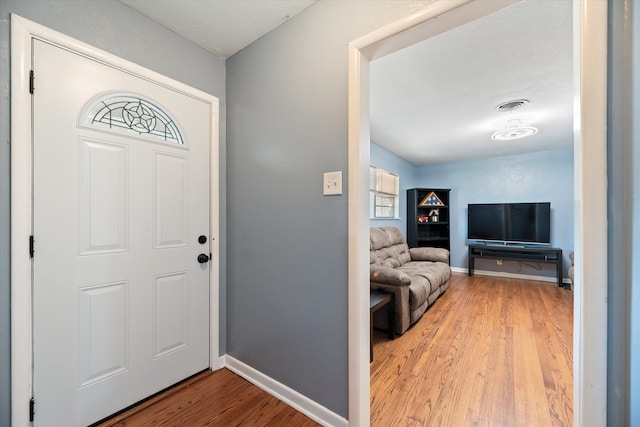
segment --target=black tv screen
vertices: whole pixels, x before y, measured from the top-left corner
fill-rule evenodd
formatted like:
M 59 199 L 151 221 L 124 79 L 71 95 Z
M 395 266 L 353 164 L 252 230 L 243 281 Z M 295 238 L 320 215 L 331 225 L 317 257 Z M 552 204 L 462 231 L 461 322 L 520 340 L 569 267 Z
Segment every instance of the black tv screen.
M 489 241 L 550 244 L 550 203 L 496 203 L 492 204 L 468 204 L 468 239 Z

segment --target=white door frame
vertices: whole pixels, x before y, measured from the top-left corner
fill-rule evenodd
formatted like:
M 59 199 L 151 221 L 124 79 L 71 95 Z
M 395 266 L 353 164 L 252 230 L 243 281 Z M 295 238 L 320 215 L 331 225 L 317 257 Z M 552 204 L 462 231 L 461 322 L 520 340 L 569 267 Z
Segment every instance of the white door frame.
M 580 0 L 574 4 L 574 209 L 576 268 L 576 284 L 574 295 L 574 425 L 606 425 L 607 307 L 607 206 L 601 201 L 607 199 L 606 139 L 607 73 L 607 2 L 603 0 Z M 349 426 L 368 426 L 370 421 L 370 397 L 368 289 L 369 285 L 368 256 L 369 241 L 368 193 L 369 149 L 370 145 L 368 100 L 369 94 L 369 62 L 375 59 L 514 3 L 520 0 L 449 0 L 435 2 L 414 14 L 392 23 L 354 41 L 349 44 L 348 108 L 349 262 L 348 287 L 349 325 Z
M 33 377 L 32 366 L 33 359 L 32 332 L 32 265 L 29 253 L 29 237 L 32 233 L 32 183 L 33 179 L 32 160 L 32 100 L 29 91 L 29 72 L 32 62 L 32 39 L 39 39 L 72 51 L 112 67 L 210 104 L 211 117 L 210 164 L 212 170 L 219 170 L 219 102 L 218 98 L 50 29 L 16 15 L 12 13 L 11 18 L 11 265 L 11 365 L 12 426 L 29 426 L 29 401 L 32 396 Z M 213 172 L 210 176 L 210 250 L 213 256 L 210 266 L 210 335 L 210 367 L 214 370 L 219 369 L 219 261 L 220 257 L 219 242 L 219 175 Z M 34 86 L 37 92 L 37 75 Z

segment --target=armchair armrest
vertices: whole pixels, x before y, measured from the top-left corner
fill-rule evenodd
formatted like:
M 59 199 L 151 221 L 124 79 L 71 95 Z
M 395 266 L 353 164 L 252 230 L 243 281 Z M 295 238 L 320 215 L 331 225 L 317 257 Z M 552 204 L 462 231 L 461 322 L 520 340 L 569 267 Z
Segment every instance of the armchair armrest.
M 405 273 L 401 271 L 391 268 L 387 267 L 373 267 L 370 271 L 370 280 L 374 282 L 379 283 L 390 285 L 399 286 L 408 286 L 411 282 L 410 277 Z
M 409 250 L 410 256 L 412 261 L 428 261 L 449 263 L 449 250 L 441 248 L 425 247 L 417 247 L 415 248 L 410 248 Z

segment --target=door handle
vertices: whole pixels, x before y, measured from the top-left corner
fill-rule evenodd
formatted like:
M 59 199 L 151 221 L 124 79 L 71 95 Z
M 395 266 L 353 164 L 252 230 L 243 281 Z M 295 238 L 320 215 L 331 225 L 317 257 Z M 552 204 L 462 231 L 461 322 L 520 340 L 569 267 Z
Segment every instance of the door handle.
M 202 264 L 203 263 L 207 263 L 209 260 L 210 259 L 208 255 L 204 254 L 199 254 L 197 258 L 197 261 Z

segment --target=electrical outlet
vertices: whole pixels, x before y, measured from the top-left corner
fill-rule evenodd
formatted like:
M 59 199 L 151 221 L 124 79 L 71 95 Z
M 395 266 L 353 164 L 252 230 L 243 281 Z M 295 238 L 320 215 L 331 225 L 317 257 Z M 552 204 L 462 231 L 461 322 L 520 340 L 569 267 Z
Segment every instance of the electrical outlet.
M 496 260 L 497 264 L 498 265 L 503 265 L 503 261 L 502 259 L 498 259 Z

